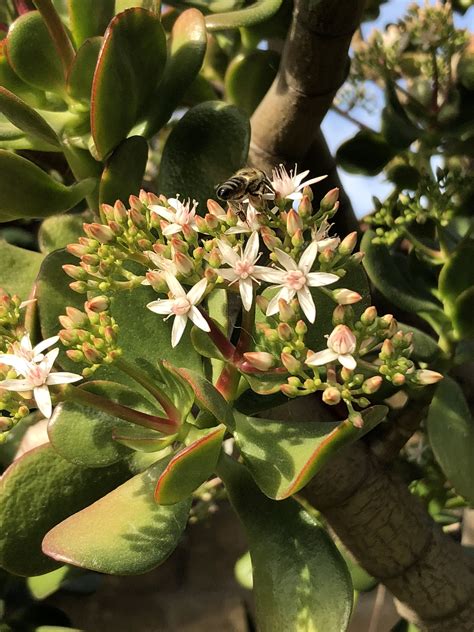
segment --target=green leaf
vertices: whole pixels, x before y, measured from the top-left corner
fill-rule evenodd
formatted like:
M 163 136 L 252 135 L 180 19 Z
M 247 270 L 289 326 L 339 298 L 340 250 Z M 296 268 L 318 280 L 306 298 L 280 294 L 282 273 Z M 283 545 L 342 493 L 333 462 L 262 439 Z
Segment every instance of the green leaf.
M 120 200 L 126 204 L 131 194 L 138 194 L 142 184 L 148 156 L 148 145 L 146 140 L 140 136 L 133 136 L 126 139 L 114 150 L 105 167 L 101 178 L 99 192 L 99 199 L 100 203 L 107 203 L 113 205 L 115 201 Z
M 70 20 L 71 31 L 75 42 L 78 47 L 88 38 L 103 35 L 106 28 L 109 22 L 114 16 L 115 4 L 115 0 L 68 0 L 68 5 Z
M 161 506 L 154 501 L 153 492 L 157 480 L 167 463 L 160 461 L 142 473 L 134 477 L 88 508 L 72 516 L 51 530 L 43 540 L 43 550 L 54 559 L 104 573 L 122 575 L 140 574 L 149 571 L 165 561 L 175 548 L 186 525 L 191 502 L 187 500 L 171 506 Z
M 114 428 L 112 434 L 115 441 L 135 451 L 149 453 L 157 452 L 171 445 L 176 439 L 176 435 L 171 435 L 164 437 L 153 430 L 146 428 L 142 428 L 128 424 L 128 427 L 122 426 Z
M 28 298 L 39 270 L 43 257 L 41 254 L 11 245 L 4 241 L 0 241 L 0 287 L 11 294 L 18 294 L 23 301 Z
M 70 186 L 65 186 L 52 178 L 33 163 L 22 157 L 5 150 L 0 150 L 0 172 L 2 176 L 2 185 L 0 189 L 0 222 L 18 218 L 26 218 L 45 217 L 72 208 L 94 189 L 96 183 L 94 179 L 89 178 Z
M 368 574 L 354 559 L 344 546 L 338 542 L 337 545 L 339 551 L 344 559 L 350 573 L 354 590 L 358 592 L 370 592 L 379 583 L 377 579 Z
M 38 235 L 39 246 L 42 253 L 47 254 L 55 250 L 63 248 L 69 244 L 76 242 L 79 237 L 83 235 L 83 224 L 86 219 L 83 214 L 63 214 L 61 215 L 54 215 L 45 219 L 41 224 Z
M 463 292 L 474 285 L 474 271 L 473 267 L 474 255 L 474 243 L 468 242 L 453 253 L 441 270 L 438 283 L 439 291 L 441 297 L 449 314 L 453 314 L 454 305 L 458 296 Z
M 110 465 L 124 458 L 130 453 L 130 449 L 114 440 L 113 434 L 122 429 L 126 430 L 130 427 L 129 423 L 114 416 L 90 407 L 70 401 L 66 401 L 57 405 L 48 424 L 48 435 L 53 446 L 63 458 L 79 466 L 86 467 L 102 467 Z M 104 381 L 93 381 L 87 383 L 82 387 L 86 390 L 133 409 L 152 414 L 157 414 L 157 408 L 131 389 L 123 385 Z M 155 433 L 156 438 L 163 439 L 159 433 Z
M 123 358 L 130 362 L 135 362 L 146 371 L 155 372 L 157 362 L 165 358 L 179 366 L 188 367 L 196 371 L 201 371 L 201 359 L 193 349 L 189 339 L 189 334 L 185 333 L 181 343 L 175 348 L 171 348 L 171 325 L 146 308 L 146 304 L 156 298 L 154 291 L 144 286 L 140 286 L 131 292 L 127 291 L 116 295 L 112 304 L 111 311 L 119 326 L 118 343 L 123 350 Z M 82 309 L 85 297 L 74 292 L 68 287 L 71 280 L 62 269 L 63 264 L 78 264 L 78 259 L 62 251 L 56 251 L 46 257 L 39 273 L 38 282 L 38 302 L 40 313 L 41 330 L 44 338 L 56 335 L 59 327 L 58 317 L 64 313 L 67 305 Z M 99 369 L 95 375 L 97 379 L 103 379 L 130 384 L 130 379 L 112 364 Z M 63 350 L 59 357 L 59 363 L 66 370 L 77 372 L 81 366 L 69 360 Z
M 145 115 L 153 95 L 163 73 L 166 57 L 166 45 L 165 34 L 158 16 L 151 12 L 140 8 L 133 8 L 116 15 L 111 22 L 106 32 L 94 76 L 92 92 L 91 127 L 97 153 L 103 159 L 127 136 L 133 125 Z
M 1 51 L 0 49 L 0 85 L 14 93 L 25 101 L 31 106 L 36 107 L 40 107 L 44 106 L 46 101 L 44 93 L 32 87 L 20 79 L 11 66 L 5 53 L 6 51 L 6 46 L 5 45 Z
M 246 529 L 252 561 L 254 594 L 257 618 L 257 626 L 260 632 L 274 632 L 279 631 L 306 632 L 310 631 L 339 632 L 347 629 L 352 607 L 352 588 L 349 572 L 339 552 L 322 526 L 293 499 L 278 502 L 270 500 L 261 494 L 244 467 L 227 457 L 220 460 L 218 472 L 225 484 L 230 500 Z
M 226 428 L 222 423 L 216 428 L 199 431 L 199 437 L 175 455 L 170 461 L 158 480 L 155 491 L 155 499 L 159 504 L 168 505 L 179 502 L 189 497 L 213 472 L 217 463 Z
M 246 589 L 251 590 L 253 589 L 253 574 L 252 563 L 251 559 L 250 552 L 246 552 L 242 557 L 238 559 L 235 565 L 234 570 L 234 574 L 236 579 L 241 586 Z
M 73 99 L 86 101 L 90 101 L 94 74 L 103 40 L 102 36 L 86 39 L 77 52 L 69 71 L 68 77 L 67 88 L 69 94 Z
M 472 287 L 467 289 L 458 296 L 454 305 L 453 322 L 456 333 L 459 339 L 470 339 L 474 338 L 474 321 L 473 317 L 474 309 L 474 288 Z
M 18 76 L 28 84 L 42 90 L 63 93 L 65 88 L 65 78 L 62 63 L 46 24 L 38 11 L 31 11 L 22 15 L 11 25 L 7 40 L 7 53 L 10 64 Z
M 50 445 L 43 445 L 26 453 L 9 467 L 0 480 L 0 520 L 2 527 L 0 534 L 0 564 L 11 573 L 26 576 L 42 574 L 58 567 L 58 564 L 44 555 L 41 550 L 41 540 L 50 529 L 70 515 L 82 509 L 126 479 L 127 471 L 123 464 L 119 464 L 101 470 L 101 476 L 97 477 L 97 470 L 79 468 L 61 458 Z
M 162 80 L 157 89 L 154 100 L 154 105 L 149 114 L 144 132 L 144 136 L 151 137 L 167 122 L 198 74 L 203 62 L 207 43 L 207 34 L 203 15 L 196 9 L 192 8 L 181 13 L 173 26 L 169 43 L 169 52 Z
M 251 6 L 229 12 L 211 15 L 206 18 L 206 25 L 209 31 L 231 29 L 235 28 L 252 26 L 268 19 L 274 15 L 280 7 L 283 0 L 257 0 Z
M 215 197 L 215 187 L 243 166 L 247 158 L 250 134 L 249 121 L 236 107 L 217 101 L 201 103 L 189 110 L 172 131 L 164 148 L 158 180 L 158 190 L 168 196 L 175 196 L 178 192 L 183 198 L 190 197 L 199 201 L 204 206 L 208 198 Z
M 462 390 L 458 384 L 451 378 L 445 377 L 436 388 L 435 395 L 430 406 L 427 419 L 427 427 L 429 440 L 435 456 L 444 473 L 457 492 L 471 502 L 474 502 L 474 423 Z
M 70 571 L 70 567 L 65 565 L 48 573 L 28 578 L 27 583 L 28 588 L 35 600 L 42 600 L 53 594 L 60 589 L 63 582 Z
M 259 49 L 246 53 L 241 53 L 233 58 L 227 69 L 225 77 L 225 89 L 227 101 L 239 107 L 251 116 L 254 111 L 270 87 L 278 71 L 280 56 L 276 51 Z
M 58 148 L 60 145 L 57 135 L 47 122 L 32 108 L 20 98 L 5 88 L 0 86 L 0 110 L 12 124 L 24 132 L 45 142 Z
M 376 287 L 387 299 L 400 308 L 410 312 L 428 312 L 440 310 L 441 306 L 433 297 L 420 295 L 416 286 L 394 259 L 386 245 L 372 243 L 376 233 L 369 230 L 364 234 L 361 244 L 361 251 L 365 253 L 363 264 L 370 279 Z
M 404 149 L 409 147 L 418 137 L 421 131 L 413 124 L 399 100 L 396 91 L 393 85 L 389 83 L 387 86 L 386 96 L 387 103 L 382 112 L 382 134 L 387 142 L 390 146 L 399 149 Z
M 386 406 L 374 406 L 361 412 L 365 424 L 360 430 L 347 420 L 339 422 L 324 422 L 316 420 L 309 422 L 296 422 L 292 420 L 279 421 L 250 417 L 234 412 L 236 423 L 235 438 L 247 466 L 259 487 L 269 497 L 278 500 L 289 497 L 304 487 L 311 479 L 334 454 L 343 447 L 357 440 L 385 419 L 388 410 Z
M 382 135 L 371 131 L 364 130 L 359 132 L 352 138 L 342 144 L 338 149 L 336 155 L 338 164 L 346 171 L 350 173 L 369 175 L 375 175 L 379 173 L 393 156 L 395 152 L 386 141 Z
M 219 423 L 223 423 L 228 429 L 233 429 L 235 424 L 232 410 L 228 403 L 216 388 L 210 382 L 197 372 L 186 368 L 177 368 L 169 365 L 169 368 L 186 381 L 192 388 L 194 392 L 196 402 L 200 408 L 210 413 Z

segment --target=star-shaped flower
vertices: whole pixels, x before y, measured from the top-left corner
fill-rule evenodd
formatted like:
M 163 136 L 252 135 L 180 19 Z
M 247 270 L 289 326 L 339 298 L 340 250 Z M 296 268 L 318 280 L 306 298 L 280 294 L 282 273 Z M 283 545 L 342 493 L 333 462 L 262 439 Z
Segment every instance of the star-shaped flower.
M 196 209 L 198 204 L 194 199 L 191 206 L 190 199 L 185 204 L 177 198 L 169 198 L 168 202 L 170 206 L 169 208 L 159 205 L 151 205 L 150 210 L 167 220 L 169 223 L 163 230 L 163 235 L 168 236 L 181 232 L 185 232 L 191 229 L 198 232 L 196 220 Z
M 146 278 L 142 281 L 141 285 L 151 285 L 160 281 L 163 277 L 165 272 L 169 272 L 176 277 L 178 273 L 177 267 L 173 261 L 162 256 L 152 251 L 146 251 L 145 254 L 156 267 L 156 269 L 150 269 L 146 274 Z
M 0 362 L 12 366 L 23 379 L 7 379 L 0 382 L 0 388 L 7 390 L 26 394 L 31 392 L 41 413 L 48 419 L 52 413 L 52 404 L 49 386 L 71 383 L 82 379 L 82 376 L 67 372 L 52 372 L 52 368 L 59 352 L 59 348 L 53 349 L 44 355 L 40 352 L 57 341 L 57 337 L 48 339 L 32 348 L 30 340 L 26 341 L 25 336 L 17 348 L 18 354 L 9 354 L 0 356 Z M 25 359 L 25 355 L 31 359 Z
M 310 272 L 318 251 L 318 243 L 312 242 L 305 250 L 297 263 L 287 254 L 278 248 L 274 250 L 279 262 L 285 268 L 261 268 L 258 272 L 258 278 L 281 288 L 270 301 L 266 313 L 267 317 L 278 312 L 278 301 L 282 298 L 288 303 L 296 296 L 303 311 L 309 321 L 313 323 L 316 317 L 316 308 L 309 288 L 329 285 L 339 280 L 337 275 L 324 272 Z
M 244 201 L 247 205 L 244 211 L 245 217 L 245 221 L 240 218 L 238 220 L 237 225 L 232 227 L 227 230 L 225 234 L 234 234 L 251 233 L 259 231 L 261 227 L 258 217 L 260 214 L 250 202 Z
M 329 237 L 329 232 L 331 228 L 331 223 L 330 225 L 326 218 L 325 218 L 318 229 L 312 231 L 312 235 L 313 241 L 317 243 L 318 247 L 318 252 L 321 252 L 327 249 L 334 250 L 339 244 L 341 240 L 338 236 Z
M 8 354 L 0 354 L 0 364 L 11 366 L 21 375 L 26 369 L 26 365 L 31 362 L 40 362 L 44 357 L 43 351 L 60 340 L 58 336 L 52 337 L 40 342 L 33 348 L 29 335 L 25 334 L 20 341 L 12 344 L 12 353 Z
M 175 317 L 173 322 L 171 342 L 172 342 L 172 347 L 176 347 L 182 336 L 186 327 L 188 318 L 198 327 L 204 331 L 210 331 L 210 327 L 201 313 L 196 306 L 202 299 L 207 287 L 207 279 L 202 279 L 191 288 L 187 294 L 184 289 L 174 276 L 169 272 L 164 272 L 164 277 L 173 297 L 169 299 L 158 299 L 147 304 L 147 308 L 156 313 L 168 315 L 165 320 L 171 316 Z
M 284 165 L 281 165 L 272 171 L 272 185 L 278 197 L 293 200 L 300 200 L 303 196 L 302 190 L 307 186 L 317 183 L 327 177 L 326 175 L 314 178 L 304 181 L 304 179 L 310 172 L 307 170 L 299 174 L 297 172 L 297 166 L 288 173 Z
M 356 338 L 353 332 L 345 325 L 340 325 L 336 326 L 328 338 L 327 343 L 327 349 L 315 353 L 309 352 L 306 360 L 306 364 L 312 366 L 320 366 L 338 360 L 341 365 L 350 370 L 354 370 L 357 364 L 353 354 L 356 348 Z
M 230 282 L 230 285 L 239 281 L 239 288 L 243 306 L 246 311 L 250 310 L 253 298 L 253 283 L 258 281 L 258 272 L 266 268 L 255 265 L 260 256 L 259 253 L 259 240 L 258 233 L 254 232 L 250 237 L 244 249 L 240 248 L 240 255 L 228 244 L 220 239 L 217 243 L 223 262 L 229 265 L 231 268 L 220 268 L 215 270 L 215 272 Z

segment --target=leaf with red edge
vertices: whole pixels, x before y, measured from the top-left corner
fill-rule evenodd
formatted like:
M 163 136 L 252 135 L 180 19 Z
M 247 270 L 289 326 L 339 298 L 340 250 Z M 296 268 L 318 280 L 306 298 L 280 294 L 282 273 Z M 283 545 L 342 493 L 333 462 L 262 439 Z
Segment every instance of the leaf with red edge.
M 109 22 L 114 17 L 115 4 L 115 0 L 68 0 L 68 7 L 71 29 L 74 40 L 78 47 L 88 38 L 103 35 Z
M 245 462 L 260 489 L 269 497 L 278 500 L 289 497 L 304 487 L 310 480 L 333 455 L 336 451 L 358 439 L 371 430 L 385 418 L 388 410 L 386 406 L 377 405 L 361 412 L 365 424 L 360 430 L 347 420 L 340 422 L 296 422 L 292 420 L 280 421 L 249 417 L 235 412 L 236 426 L 235 437 Z
M 208 429 L 199 431 L 199 437 L 173 457 L 160 477 L 155 490 L 155 500 L 159 503 L 165 505 L 176 503 L 187 498 L 213 473 L 218 460 L 226 428 L 222 423 L 216 428 Z
M 79 100 L 90 101 L 94 74 L 103 40 L 102 36 L 86 39 L 77 52 L 69 71 L 67 81 L 67 89 L 70 96 L 75 99 Z
M 106 31 L 93 79 L 91 109 L 91 129 L 97 152 L 101 159 L 105 158 L 128 134 L 132 128 L 146 113 L 153 95 L 162 75 L 166 59 L 166 39 L 159 17 L 152 12 L 139 8 L 131 8 L 115 16 Z
M 56 147 L 60 146 L 59 140 L 55 132 L 50 126 L 38 113 L 38 112 L 17 96 L 4 87 L 0 86 L 0 111 L 11 123 L 24 132 L 49 144 Z

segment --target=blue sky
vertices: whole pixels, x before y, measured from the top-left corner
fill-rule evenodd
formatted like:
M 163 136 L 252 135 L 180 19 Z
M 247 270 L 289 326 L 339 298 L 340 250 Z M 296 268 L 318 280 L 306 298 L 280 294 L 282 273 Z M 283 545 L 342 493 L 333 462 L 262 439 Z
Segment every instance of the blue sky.
M 353 175 L 339 170 L 341 180 L 351 200 L 357 214 L 360 218 L 372 210 L 372 195 L 383 199 L 391 189 L 391 185 L 385 181 L 384 176 L 366 178 L 366 177 Z M 330 148 L 334 152 L 339 146 L 343 142 L 354 135 L 358 128 L 331 110 L 323 121 L 322 128 Z M 393 0 L 382 5 L 379 17 L 375 21 L 364 24 L 363 30 L 365 36 L 374 28 L 382 28 L 390 22 L 394 22 L 402 16 L 409 5 L 413 4 L 413 0 Z M 375 129 L 379 129 L 379 114 L 376 110 L 372 115 L 359 108 L 354 110 L 357 119 Z M 462 16 L 455 14 L 455 22 L 458 27 L 474 30 L 474 5 Z

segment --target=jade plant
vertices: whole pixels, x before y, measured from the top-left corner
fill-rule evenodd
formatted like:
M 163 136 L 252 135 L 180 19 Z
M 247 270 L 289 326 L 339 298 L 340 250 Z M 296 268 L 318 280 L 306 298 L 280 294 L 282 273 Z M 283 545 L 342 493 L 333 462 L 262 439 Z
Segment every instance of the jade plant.
M 433 521 L 452 527 L 472 499 L 472 427 L 463 372 L 471 359 L 472 239 L 468 103 L 472 102 L 472 60 L 467 33 L 452 26 L 450 5 L 412 9 L 402 22 L 366 41 L 356 38 L 351 75 L 334 108 L 354 122 L 353 106 L 364 98 L 368 80 L 387 96 L 381 132 L 363 128 L 340 148 L 336 158 L 344 169 L 373 175 L 384 169 L 395 188 L 386 201 L 377 200 L 360 245 L 352 211 L 318 127 L 346 76 L 349 38 L 364 16 L 364 3 L 294 0 L 160 2 L 11 0 L 0 11 L 4 37 L 0 45 L 0 221 L 38 231 L 38 253 L 0 241 L 0 459 L 5 471 L 0 481 L 0 564 L 8 574 L 27 577 L 32 594 L 47 594 L 40 581 L 58 588 L 73 569 L 128 576 L 150 571 L 171 556 L 190 521 L 207 518 L 206 497 L 227 498 L 245 529 L 250 554 L 238 564 L 250 565 L 258 630 L 347 630 L 356 593 L 383 582 L 404 605 L 403 615 L 424 630 L 440 630 L 450 615 L 456 630 L 470 630 L 469 594 L 471 575 L 460 546 L 446 537 Z M 218 192 L 231 177 L 240 178 L 241 193 L 224 202 Z M 35 429 L 40 436 L 31 450 L 24 439 Z M 248 184 L 265 176 L 265 194 Z M 326 53 L 335 57 L 334 67 L 319 63 Z M 437 171 L 431 167 L 434 155 L 444 160 Z

